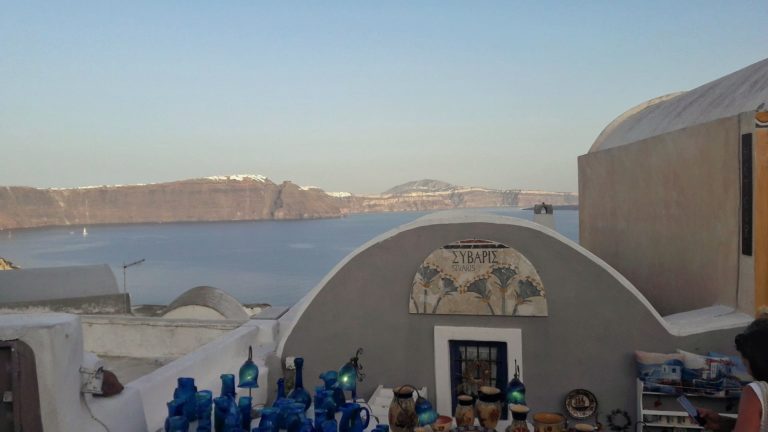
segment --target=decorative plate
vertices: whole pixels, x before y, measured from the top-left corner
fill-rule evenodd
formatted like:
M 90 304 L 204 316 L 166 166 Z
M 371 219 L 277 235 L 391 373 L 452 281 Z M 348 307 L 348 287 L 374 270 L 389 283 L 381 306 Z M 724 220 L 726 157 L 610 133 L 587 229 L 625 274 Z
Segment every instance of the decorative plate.
M 593 393 L 584 389 L 574 389 L 567 394 L 565 401 L 565 406 L 570 416 L 576 419 L 583 419 L 594 415 L 597 410 L 597 400 Z

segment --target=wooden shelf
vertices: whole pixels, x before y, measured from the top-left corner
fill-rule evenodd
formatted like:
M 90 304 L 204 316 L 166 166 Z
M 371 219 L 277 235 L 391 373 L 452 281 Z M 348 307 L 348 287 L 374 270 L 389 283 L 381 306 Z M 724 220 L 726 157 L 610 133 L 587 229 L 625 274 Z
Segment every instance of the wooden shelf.
M 644 391 L 645 387 L 643 382 L 637 379 L 637 432 L 644 432 L 644 428 L 655 431 L 659 428 L 676 429 L 695 429 L 702 430 L 703 428 L 694 422 L 679 423 L 675 422 L 676 418 L 689 417 L 687 413 L 682 410 L 676 398 L 683 394 Z M 696 401 L 695 405 L 713 410 L 726 417 L 736 418 L 736 413 L 724 412 L 727 404 L 732 404 L 735 398 L 694 393 L 684 395 Z M 644 419 L 655 420 L 642 423 Z M 653 415 L 658 418 L 648 418 Z

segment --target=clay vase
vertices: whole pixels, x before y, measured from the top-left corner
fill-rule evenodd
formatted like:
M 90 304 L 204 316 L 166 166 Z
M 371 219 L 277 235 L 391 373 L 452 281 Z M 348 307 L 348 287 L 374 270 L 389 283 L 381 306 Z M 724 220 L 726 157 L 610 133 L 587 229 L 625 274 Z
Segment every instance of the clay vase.
M 514 404 L 509 407 L 513 419 L 511 423 L 505 430 L 505 432 L 528 432 L 528 427 L 526 419 L 528 414 L 530 410 L 527 406 L 520 404 Z
M 418 425 L 418 419 L 415 408 L 415 403 L 413 399 L 413 392 L 416 390 L 411 386 L 405 385 L 393 389 L 393 398 L 390 404 L 388 416 L 390 429 L 393 432 L 412 432 L 414 428 Z
M 456 398 L 458 400 L 454 415 L 457 427 L 466 427 L 473 426 L 475 418 L 474 399 L 468 395 L 460 395 Z
M 482 386 L 479 391 L 478 399 L 475 406 L 477 416 L 481 426 L 486 429 L 494 430 L 501 416 L 501 390 L 497 388 L 488 386 Z

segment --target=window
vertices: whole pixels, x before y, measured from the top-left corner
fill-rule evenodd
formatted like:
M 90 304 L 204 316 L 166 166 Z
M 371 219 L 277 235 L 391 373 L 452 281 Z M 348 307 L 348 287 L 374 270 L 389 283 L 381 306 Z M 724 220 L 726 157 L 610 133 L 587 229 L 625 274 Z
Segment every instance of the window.
M 449 340 L 450 357 L 452 408 L 457 405 L 457 395 L 466 394 L 476 397 L 481 386 L 487 386 L 496 387 L 502 390 L 502 403 L 506 404 L 503 396 L 508 381 L 507 344 L 503 342 L 458 340 Z M 507 419 L 507 410 L 503 409 L 502 419 Z

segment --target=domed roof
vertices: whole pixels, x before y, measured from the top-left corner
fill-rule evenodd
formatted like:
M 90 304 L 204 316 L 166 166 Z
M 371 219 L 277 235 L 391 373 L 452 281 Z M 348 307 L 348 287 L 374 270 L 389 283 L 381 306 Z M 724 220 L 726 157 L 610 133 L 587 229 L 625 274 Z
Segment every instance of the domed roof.
M 768 58 L 687 92 L 675 93 L 652 99 L 629 110 L 615 119 L 601 133 L 590 148 L 589 153 L 624 145 L 672 131 L 757 109 L 762 104 L 768 102 Z
M 230 295 L 223 291 L 217 288 L 208 286 L 199 286 L 188 290 L 175 299 L 168 307 L 165 312 L 166 315 L 176 309 L 186 306 L 200 306 L 209 308 L 214 310 L 220 314 L 226 319 L 231 320 L 245 320 L 249 319 L 249 315 L 240 302 Z

